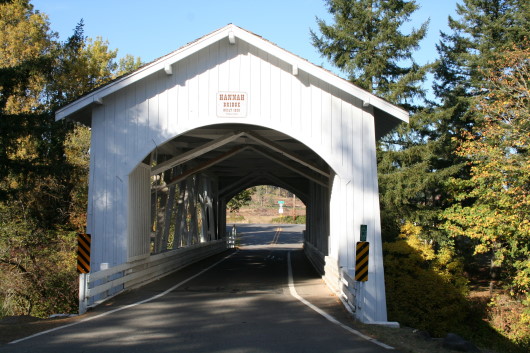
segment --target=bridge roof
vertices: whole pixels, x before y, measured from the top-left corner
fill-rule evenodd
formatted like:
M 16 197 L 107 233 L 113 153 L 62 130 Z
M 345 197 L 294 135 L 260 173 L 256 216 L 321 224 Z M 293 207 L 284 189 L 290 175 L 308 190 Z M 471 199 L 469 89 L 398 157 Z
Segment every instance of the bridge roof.
M 235 25 L 229 24 L 182 47 L 150 63 L 127 75 L 121 77 L 89 93 L 60 109 L 56 113 L 56 119 L 60 120 L 66 118 L 78 121 L 90 126 L 92 106 L 96 104 L 102 104 L 104 98 L 134 83 L 158 72 L 164 70 L 169 73 L 171 65 L 221 40 L 228 40 L 232 43 L 237 40 L 243 41 L 291 65 L 294 73 L 297 70 L 301 70 L 313 76 L 358 99 L 362 100 L 364 104 L 373 106 L 376 120 L 376 133 L 379 138 L 401 122 L 408 122 L 408 113 L 402 109 L 362 89 L 324 69 L 292 53 L 257 35 Z

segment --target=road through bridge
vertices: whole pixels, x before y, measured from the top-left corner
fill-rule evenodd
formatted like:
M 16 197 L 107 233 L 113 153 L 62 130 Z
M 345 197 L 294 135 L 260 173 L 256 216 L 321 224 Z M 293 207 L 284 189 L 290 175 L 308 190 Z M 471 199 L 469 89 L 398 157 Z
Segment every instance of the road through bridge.
M 236 194 L 249 187 L 257 185 L 275 185 L 293 192 L 306 206 L 306 222 L 303 243 L 304 252 L 332 290 L 338 294 L 362 322 L 387 323 L 377 177 L 376 140 L 400 123 L 409 119 L 406 112 L 248 31 L 233 25 L 228 25 L 92 92 L 59 110 L 56 119 L 69 119 L 91 126 L 90 169 L 86 233 L 91 234 L 90 271 L 80 277 L 80 313 L 123 291 L 143 285 L 174 271 L 224 251 L 227 246 L 226 204 Z M 365 241 L 367 272 L 362 281 L 356 281 L 357 244 Z
M 336 297 L 332 295 L 303 253 L 303 225 L 247 225 L 239 227 L 239 250 L 230 250 L 137 289 L 115 297 L 104 305 L 98 306 L 67 327 L 63 327 L 1 347 L 1 351 L 6 353 L 33 352 L 49 353 L 74 352 L 228 352 L 388 352 L 391 348 L 383 343 L 369 340 L 350 326 L 351 318 Z

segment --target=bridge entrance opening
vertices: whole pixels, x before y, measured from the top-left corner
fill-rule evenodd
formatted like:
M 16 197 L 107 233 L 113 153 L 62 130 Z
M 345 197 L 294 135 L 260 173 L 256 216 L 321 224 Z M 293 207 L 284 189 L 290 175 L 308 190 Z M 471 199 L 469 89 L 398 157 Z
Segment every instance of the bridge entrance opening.
M 283 188 L 272 185 L 258 185 L 244 190 L 232 198 L 227 204 L 227 224 L 279 224 L 283 223 L 294 224 L 301 224 L 305 225 L 306 219 L 306 206 L 295 194 Z
M 153 149 L 141 164 L 150 166 L 150 218 L 149 223 L 150 255 L 202 243 L 223 239 L 227 236 L 227 226 L 238 221 L 236 211 L 236 201 L 243 195 L 255 200 L 263 209 L 267 209 L 266 201 L 275 203 L 276 219 L 286 215 L 294 218 L 299 215 L 298 224 L 302 219 L 306 226 L 306 241 L 311 240 L 322 253 L 327 254 L 327 239 L 329 232 L 329 217 L 325 211 L 329 196 L 328 188 L 330 169 L 324 160 L 302 143 L 280 132 L 265 127 L 239 124 L 222 124 L 196 129 L 176 137 Z M 139 213 L 146 207 L 137 207 Z M 141 219 L 140 213 L 132 219 Z

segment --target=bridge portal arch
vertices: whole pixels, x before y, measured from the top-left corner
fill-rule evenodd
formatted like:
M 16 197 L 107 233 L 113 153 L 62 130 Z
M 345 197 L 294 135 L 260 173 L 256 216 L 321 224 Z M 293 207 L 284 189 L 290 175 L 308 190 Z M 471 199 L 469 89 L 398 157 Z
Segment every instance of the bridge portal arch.
M 81 290 L 82 306 L 106 297 L 125 288 L 143 283 L 185 264 L 224 249 L 222 216 L 224 200 L 245 185 L 271 180 L 297 190 L 305 198 L 312 221 L 305 245 L 306 254 L 322 272 L 328 284 L 340 295 L 345 297 L 359 319 L 368 322 L 383 322 L 387 321 L 382 258 L 375 147 L 377 139 L 399 123 L 409 118 L 405 112 L 385 101 L 237 26 L 228 25 L 189 44 L 83 97 L 58 111 L 56 117 L 76 120 L 92 127 L 92 137 L 87 232 L 92 234 L 93 246 L 88 287 Z M 157 190 L 170 194 L 173 186 L 180 185 L 179 192 L 200 203 L 189 203 L 191 218 L 204 213 L 203 232 L 188 225 L 186 229 L 196 241 L 185 248 L 152 255 L 152 229 L 150 203 L 154 182 Z M 360 239 L 361 225 L 367 229 L 366 236 L 370 246 L 368 282 L 354 282 L 355 245 Z
M 161 212 L 153 210 L 159 204 L 154 202 L 153 191 L 164 189 L 164 197 L 170 197 L 170 201 L 162 200 L 162 213 L 158 218 L 162 220 L 166 218 L 172 222 L 171 226 L 166 226 L 166 233 L 170 227 L 175 229 L 175 239 L 180 239 L 187 229 L 178 230 L 174 222 L 186 228 L 190 227 L 177 221 L 179 215 L 171 219 L 172 210 L 165 210 L 166 206 L 174 209 L 183 202 L 184 193 L 187 189 L 186 180 L 195 175 L 201 175 L 203 185 L 209 184 L 210 194 L 205 196 L 208 206 L 203 205 L 202 216 L 213 215 L 213 217 L 206 217 L 202 223 L 210 223 L 212 230 L 202 231 L 201 237 L 218 239 L 225 237 L 226 204 L 234 196 L 248 187 L 265 184 L 276 185 L 291 191 L 297 195 L 307 207 L 307 219 L 306 240 L 317 248 L 323 256 L 328 256 L 329 212 L 323 212 L 329 202 L 329 188 L 331 168 L 317 153 L 295 139 L 281 132 L 260 126 L 239 123 L 209 125 L 197 128 L 168 140 L 163 144 L 150 151 L 149 156 L 143 159 L 142 165 L 150 165 L 152 182 L 151 191 L 151 226 L 154 215 Z M 142 215 L 148 205 L 133 208 L 138 214 L 129 217 L 139 222 L 128 229 L 146 228 L 142 224 Z M 167 234 L 163 235 L 158 232 L 157 236 L 167 240 L 172 238 Z M 141 248 L 135 256 L 139 256 L 147 250 Z

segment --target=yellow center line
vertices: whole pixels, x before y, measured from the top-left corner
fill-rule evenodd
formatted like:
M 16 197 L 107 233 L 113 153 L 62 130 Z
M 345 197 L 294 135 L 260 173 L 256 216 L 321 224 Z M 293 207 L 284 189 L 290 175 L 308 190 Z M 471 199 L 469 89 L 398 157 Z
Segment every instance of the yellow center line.
M 273 239 L 270 244 L 277 244 L 278 240 L 279 240 L 280 234 L 282 230 L 281 227 L 278 227 L 276 230 L 275 234 L 273 238 Z

